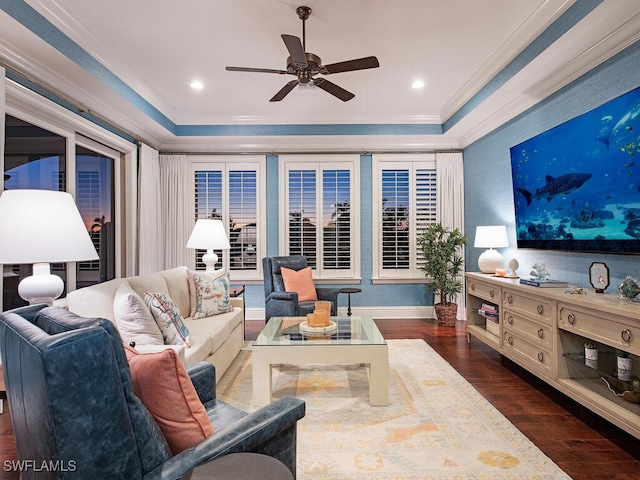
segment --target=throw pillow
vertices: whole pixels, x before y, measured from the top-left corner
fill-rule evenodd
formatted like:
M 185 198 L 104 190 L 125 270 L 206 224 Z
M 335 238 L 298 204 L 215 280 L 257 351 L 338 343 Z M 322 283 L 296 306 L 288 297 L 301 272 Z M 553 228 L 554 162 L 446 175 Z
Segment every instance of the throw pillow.
M 179 360 L 175 351 L 169 348 L 160 352 L 141 354 L 132 348 L 125 346 L 132 377 L 133 391 L 153 416 L 163 433 L 174 455 L 193 446 L 213 434 L 214 430 L 205 408 L 200 400 L 188 374 Z
M 298 302 L 311 301 L 317 301 L 317 294 L 313 280 L 311 267 L 307 267 L 297 271 L 285 267 L 281 267 L 281 272 L 286 292 L 298 292 Z
M 150 292 L 145 291 L 145 302 L 152 314 L 163 335 L 164 344 L 173 345 L 178 345 L 183 344 L 187 347 L 190 347 L 189 338 L 189 331 L 184 322 L 184 320 L 178 308 L 171 298 L 167 294 Z
M 191 317 L 195 319 L 207 317 L 227 312 L 232 310 L 229 294 L 230 276 L 225 274 L 217 278 L 205 273 L 200 272 L 188 271 L 188 280 L 191 298 Z
M 113 303 L 114 315 L 119 332 L 125 344 L 129 345 L 132 341 L 139 345 L 162 345 L 164 342 L 162 333 L 150 311 L 142 299 L 131 287 L 128 283 L 124 283 L 117 289 Z

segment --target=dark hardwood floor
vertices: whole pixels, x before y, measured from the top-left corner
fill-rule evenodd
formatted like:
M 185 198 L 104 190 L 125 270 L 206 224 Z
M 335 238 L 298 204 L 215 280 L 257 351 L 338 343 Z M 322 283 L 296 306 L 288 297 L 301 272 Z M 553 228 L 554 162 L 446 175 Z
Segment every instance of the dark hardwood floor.
M 425 340 L 523 433 L 570 476 L 575 480 L 597 480 L 612 479 L 625 480 L 640 479 L 640 441 L 583 408 L 573 401 L 476 340 L 467 343 L 464 323 L 460 322 L 456 327 L 439 327 L 434 320 L 385 320 L 376 322 L 386 339 L 416 338 Z M 0 479 L 19 479 L 18 473 L 8 471 L 6 461 L 17 460 L 7 404 L 0 419 Z M 246 321 L 246 339 L 255 339 L 264 324 L 259 321 Z

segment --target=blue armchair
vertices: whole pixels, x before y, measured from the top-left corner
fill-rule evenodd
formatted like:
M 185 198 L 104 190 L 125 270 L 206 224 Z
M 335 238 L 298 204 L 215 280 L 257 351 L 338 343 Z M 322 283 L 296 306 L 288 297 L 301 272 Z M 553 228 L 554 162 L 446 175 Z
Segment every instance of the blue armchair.
M 304 316 L 314 311 L 314 301 L 298 302 L 298 294 L 294 292 L 286 292 L 281 272 L 282 267 L 289 268 L 297 271 L 308 266 L 306 256 L 284 256 L 280 257 L 267 257 L 263 258 L 265 301 L 265 322 L 275 316 Z M 318 299 L 332 302 L 331 315 L 337 316 L 338 295 L 341 289 L 331 288 L 316 288 Z
M 80 317 L 61 308 L 33 305 L 0 314 L 0 348 L 18 457 L 37 467 L 23 473 L 21 478 L 128 479 L 168 479 L 189 478 L 193 468 L 223 455 L 238 452 L 256 452 L 275 457 L 296 474 L 296 423 L 305 413 L 305 402 L 291 397 L 282 398 L 250 415 L 216 399 L 214 366 L 207 363 L 195 364 L 188 372 L 214 426 L 214 434 L 196 445 L 173 456 L 157 424 L 132 390 L 130 370 L 119 334 L 110 320 Z M 54 472 L 39 468 L 44 464 L 56 467 Z

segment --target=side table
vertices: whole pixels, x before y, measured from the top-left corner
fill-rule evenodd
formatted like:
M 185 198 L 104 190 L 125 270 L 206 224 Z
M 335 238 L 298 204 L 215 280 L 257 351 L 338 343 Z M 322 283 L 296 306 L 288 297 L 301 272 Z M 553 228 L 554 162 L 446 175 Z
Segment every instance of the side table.
M 352 315 L 351 306 L 351 294 L 354 293 L 360 293 L 362 289 L 358 288 L 347 287 L 342 289 L 341 288 L 340 293 L 346 293 L 348 296 L 348 303 L 347 316 L 351 316 Z
M 225 455 L 209 462 L 201 465 L 192 470 L 191 480 L 286 480 L 294 480 L 294 476 L 285 464 L 274 458 L 266 455 L 248 452 Z

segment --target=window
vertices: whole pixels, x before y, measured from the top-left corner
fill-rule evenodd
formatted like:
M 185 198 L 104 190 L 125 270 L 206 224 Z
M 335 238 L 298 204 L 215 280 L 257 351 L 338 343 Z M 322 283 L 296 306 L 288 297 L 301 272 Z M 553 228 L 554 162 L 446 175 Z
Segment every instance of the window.
M 81 145 L 76 145 L 76 203 L 86 225 L 99 257 L 97 261 L 77 262 L 77 288 L 103 282 L 115 278 L 116 253 L 115 228 L 114 171 L 115 158 L 117 158 L 117 152 L 111 152 L 101 153 Z
M 191 167 L 194 189 L 194 209 L 195 219 L 204 218 L 220 219 L 225 224 L 231 248 L 227 251 L 217 251 L 219 262 L 216 267 L 228 266 L 233 280 L 249 280 L 261 278 L 261 265 L 259 260 L 264 256 L 264 202 L 258 202 L 262 188 L 260 174 L 264 167 L 262 157 L 253 157 L 253 161 L 237 162 L 238 158 L 205 156 L 207 157 L 191 157 Z M 205 266 L 201 259 L 205 251 L 199 250 L 195 253 L 196 270 L 204 270 Z
M 280 201 L 281 208 L 280 217 L 288 220 L 280 222 L 281 251 L 285 255 L 304 255 L 312 268 L 316 279 L 332 279 L 355 278 L 359 276 L 359 195 L 357 186 L 359 155 L 333 155 L 320 158 L 312 156 L 282 156 L 281 183 L 284 187 Z
M 51 273 L 62 277 L 65 287 L 64 297 L 67 290 L 94 284 L 115 278 L 115 240 L 113 222 L 115 215 L 114 184 L 114 159 L 106 157 L 79 145 L 76 146 L 75 154 L 66 155 L 68 138 L 76 138 L 75 134 L 67 132 L 56 133 L 10 115 L 5 115 L 5 126 L 4 189 L 39 189 L 69 191 L 75 195 L 76 203 L 99 256 L 97 261 L 76 263 L 76 269 L 68 272 L 66 263 L 51 264 Z M 15 276 L 8 279 L 4 288 L 3 305 L 4 310 L 24 304 L 13 287 L 19 280 L 31 274 L 32 265 L 13 265 L 10 270 Z M 70 182 L 74 190 L 67 189 L 67 176 L 75 174 L 75 182 Z
M 421 268 L 423 261 L 422 254 L 417 245 L 417 239 L 428 225 L 436 221 L 436 167 L 434 155 L 375 155 L 373 169 L 374 180 L 373 197 L 373 249 L 379 255 L 374 255 L 374 277 L 380 279 L 394 279 L 403 278 L 410 279 L 425 278 Z

